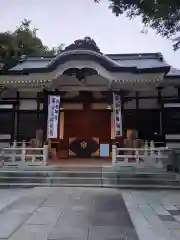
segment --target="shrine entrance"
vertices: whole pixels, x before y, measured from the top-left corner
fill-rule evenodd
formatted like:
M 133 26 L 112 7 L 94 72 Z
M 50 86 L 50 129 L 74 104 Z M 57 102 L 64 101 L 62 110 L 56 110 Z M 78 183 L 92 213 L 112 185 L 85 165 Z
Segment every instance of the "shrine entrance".
M 64 111 L 64 138 L 62 141 L 64 150 L 68 151 L 68 156 L 72 158 L 92 158 L 100 156 L 99 152 L 101 143 L 105 143 L 110 144 L 111 140 L 111 111 L 107 110 L 99 110 L 85 109 L 83 110 L 70 110 Z

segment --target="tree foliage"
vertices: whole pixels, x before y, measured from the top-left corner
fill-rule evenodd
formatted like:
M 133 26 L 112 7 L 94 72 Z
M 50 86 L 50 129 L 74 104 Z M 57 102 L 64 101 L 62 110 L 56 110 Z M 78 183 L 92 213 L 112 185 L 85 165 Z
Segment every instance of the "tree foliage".
M 37 31 L 39 30 L 31 26 L 31 21 L 24 19 L 19 27 L 16 28 L 14 32 L 4 32 L 0 33 L 0 68 L 4 70 L 5 71 L 13 66 L 19 61 L 22 56 L 29 56 L 33 55 L 34 56 L 51 55 L 55 55 L 61 52 L 63 48 L 63 45 L 61 44 L 58 46 L 51 49 L 48 48 L 37 35 Z
M 145 27 L 149 27 L 156 30 L 158 34 L 164 37 L 174 39 L 174 45 L 173 43 L 174 51 L 178 49 L 180 45 L 180 37 L 176 37 L 180 30 L 180 0 L 109 0 L 109 7 L 116 16 L 124 14 L 130 19 L 135 17 L 140 16 Z M 93 0 L 96 2 L 99 2 L 103 0 Z

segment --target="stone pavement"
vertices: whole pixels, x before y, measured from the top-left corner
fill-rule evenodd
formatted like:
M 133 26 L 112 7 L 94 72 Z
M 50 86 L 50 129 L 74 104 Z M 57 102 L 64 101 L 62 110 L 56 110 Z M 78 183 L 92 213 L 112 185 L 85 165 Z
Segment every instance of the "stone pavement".
M 80 240 L 138 240 L 137 233 L 140 240 L 175 240 L 180 239 L 180 192 L 176 191 L 145 191 L 106 189 L 102 188 L 53 188 L 47 188 L 17 189 L 0 190 L 0 240 Z
M 32 188 L 34 189 L 14 190 L 0 190 L 0 203 L 2 207 L 0 210 L 0 239 L 17 240 L 122 240 L 126 239 L 131 240 L 139 240 L 126 208 L 120 191 L 115 189 L 91 188 Z
M 121 191 L 127 208 L 129 212 L 137 232 L 140 240 L 175 240 L 180 239 L 180 191 L 136 191 Z

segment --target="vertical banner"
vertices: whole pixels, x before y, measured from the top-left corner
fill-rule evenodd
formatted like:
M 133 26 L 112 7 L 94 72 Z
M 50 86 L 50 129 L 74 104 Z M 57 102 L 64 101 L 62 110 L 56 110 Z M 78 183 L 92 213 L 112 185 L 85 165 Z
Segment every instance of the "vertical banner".
M 58 136 L 58 128 L 60 107 L 60 96 L 57 96 L 52 95 L 48 96 L 48 113 L 47 130 L 47 138 L 50 139 L 57 138 Z
M 113 111 L 114 115 L 115 129 L 115 137 L 119 137 L 122 136 L 122 122 L 121 107 L 121 98 L 118 94 L 114 93 L 113 94 Z

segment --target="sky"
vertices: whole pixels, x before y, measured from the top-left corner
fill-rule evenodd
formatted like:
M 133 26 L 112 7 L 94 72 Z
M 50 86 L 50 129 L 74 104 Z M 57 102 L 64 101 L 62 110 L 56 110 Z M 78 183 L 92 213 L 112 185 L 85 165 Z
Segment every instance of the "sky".
M 140 19 L 129 20 L 124 16 L 117 17 L 113 15 L 110 9 L 108 9 L 108 0 L 101 0 L 101 4 L 96 4 L 91 0 L 20 0 L 1 0 L 0 15 L 0 32 L 9 30 L 13 31 L 21 22 L 25 18 L 32 20 L 32 25 L 39 29 L 38 36 L 44 41 L 42 42 L 50 47 L 63 43 L 68 45 L 74 42 L 74 40 L 88 36 L 94 39 L 102 52 L 106 54 L 119 53 L 134 53 L 161 52 L 164 56 L 165 60 L 172 66 L 180 69 L 180 50 L 175 53 L 172 49 L 172 42 L 157 35 L 155 31 L 150 29 L 147 34 L 140 33 L 143 27 Z

